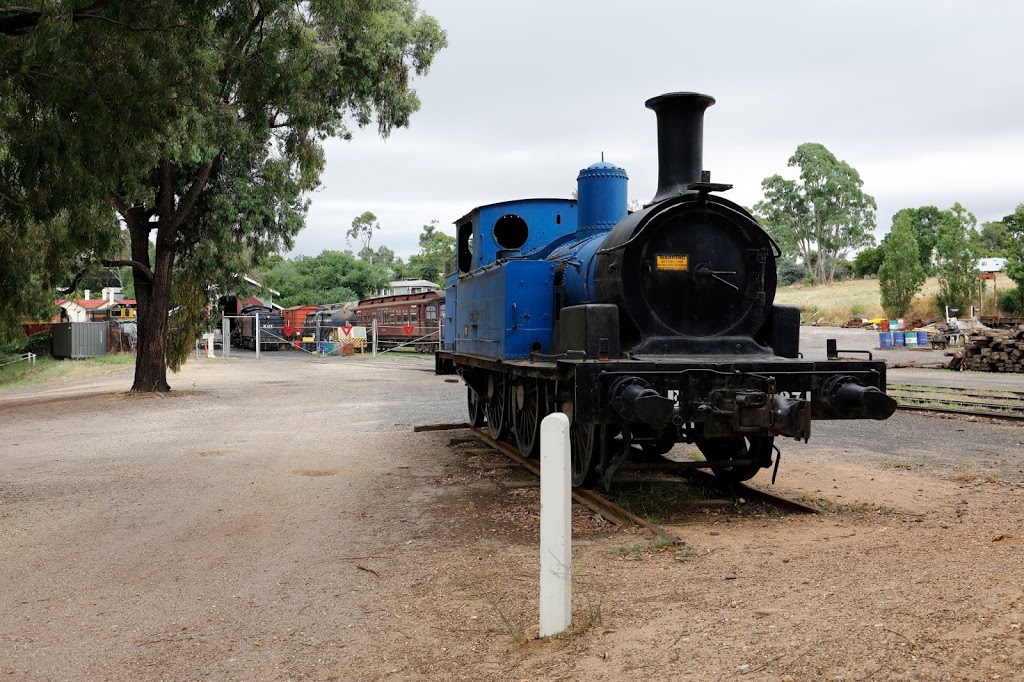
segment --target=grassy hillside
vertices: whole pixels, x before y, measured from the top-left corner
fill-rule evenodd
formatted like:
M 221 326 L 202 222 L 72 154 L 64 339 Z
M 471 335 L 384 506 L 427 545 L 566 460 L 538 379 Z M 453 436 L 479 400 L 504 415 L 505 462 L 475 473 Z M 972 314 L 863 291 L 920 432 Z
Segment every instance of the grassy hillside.
M 878 279 L 865 280 L 859 279 L 826 284 L 812 285 L 797 284 L 779 288 L 774 302 L 782 304 L 798 305 L 802 312 L 802 318 L 805 323 L 842 324 L 852 318 L 875 318 L 885 316 L 880 304 Z M 934 307 L 933 300 L 938 290 L 938 279 L 930 276 L 919 294 L 914 298 L 908 318 L 928 319 L 940 316 L 941 312 Z M 1000 291 L 1014 287 L 1013 282 L 1003 274 L 998 274 L 997 285 Z M 986 313 L 995 308 L 986 300 Z

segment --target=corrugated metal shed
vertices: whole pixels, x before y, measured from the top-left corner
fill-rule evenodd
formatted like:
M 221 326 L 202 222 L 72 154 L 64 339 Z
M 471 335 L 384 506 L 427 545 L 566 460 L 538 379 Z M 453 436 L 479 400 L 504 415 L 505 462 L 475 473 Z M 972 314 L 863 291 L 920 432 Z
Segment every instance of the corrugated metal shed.
M 52 328 L 52 356 L 58 358 L 72 358 L 77 359 L 101 356 L 106 355 L 107 345 L 107 322 L 77 322 L 54 324 Z

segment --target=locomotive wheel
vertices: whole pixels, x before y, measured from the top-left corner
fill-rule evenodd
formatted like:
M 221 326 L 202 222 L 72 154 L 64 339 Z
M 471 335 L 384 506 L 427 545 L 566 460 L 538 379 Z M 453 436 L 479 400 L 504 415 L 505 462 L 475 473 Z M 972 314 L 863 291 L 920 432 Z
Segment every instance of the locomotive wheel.
M 598 479 L 594 466 L 597 459 L 596 453 L 598 446 L 598 427 L 593 423 L 583 424 L 573 421 L 570 430 L 571 456 L 571 483 L 573 487 L 577 487 L 592 484 Z
M 485 418 L 484 411 L 484 406 L 478 394 L 471 387 L 467 385 L 467 404 L 469 421 L 471 426 L 479 428 L 483 426 Z
M 524 379 L 521 383 L 512 387 L 512 399 L 511 403 L 512 429 L 516 444 L 521 454 L 525 457 L 535 457 L 539 454 L 540 442 L 539 434 L 540 422 L 543 417 L 543 407 L 546 403 L 545 389 L 541 383 L 533 379 Z
M 730 483 L 738 483 L 746 481 L 755 476 L 762 467 L 758 464 L 763 461 L 770 461 L 774 438 L 770 437 L 725 437 L 705 439 L 696 441 L 697 446 L 709 461 L 739 459 L 751 459 L 756 460 L 754 464 L 731 467 L 712 467 L 712 471 L 716 477 Z
M 504 375 L 497 373 L 491 373 L 488 378 L 488 383 L 490 398 L 484 407 L 489 435 L 495 439 L 502 439 L 507 433 L 506 416 L 508 412 L 508 382 Z

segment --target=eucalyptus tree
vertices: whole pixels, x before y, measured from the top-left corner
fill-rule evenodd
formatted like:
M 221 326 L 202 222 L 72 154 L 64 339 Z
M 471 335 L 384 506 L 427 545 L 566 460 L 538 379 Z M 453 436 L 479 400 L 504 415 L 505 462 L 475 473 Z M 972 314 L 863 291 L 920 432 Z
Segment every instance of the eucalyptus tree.
M 370 211 L 366 211 L 353 219 L 351 226 L 346 233 L 347 240 L 355 239 L 363 245 L 360 254 L 367 253 L 369 262 L 372 262 L 375 254 L 372 249 L 371 244 L 374 232 L 380 231 L 380 224 L 375 214 Z
M 73 0 L 39 0 L 31 6 L 0 11 L 0 195 L 12 220 L 9 241 L 22 251 L 34 231 L 44 243 L 37 248 L 51 255 L 17 273 L 0 275 L 4 287 L 31 286 L 42 270 L 62 272 L 99 263 L 132 266 L 139 314 L 139 343 L 133 391 L 167 391 L 166 367 L 180 362 L 182 342 L 168 350 L 172 325 L 186 336 L 194 325 L 190 314 L 212 283 L 227 285 L 229 274 L 243 272 L 268 254 L 287 248 L 304 223 L 308 191 L 317 186 L 324 165 L 323 140 L 329 137 L 351 138 L 354 130 L 375 123 L 380 136 L 406 124 L 421 104 L 411 84 L 414 75 L 424 75 L 447 39 L 435 19 L 419 12 L 415 0 L 276 2 L 272 0 L 108 0 L 87 5 Z M 114 215 L 130 237 L 130 259 L 108 258 L 117 235 Z M 182 317 L 171 321 L 172 297 Z
M 939 289 L 936 302 L 941 306 L 946 306 L 968 310 L 977 287 L 978 278 L 977 255 L 973 236 L 977 218 L 957 202 L 944 213 L 938 227 L 938 236 L 936 248 Z
M 822 282 L 832 281 L 837 264 L 848 251 L 875 244 L 871 233 L 875 225 L 874 213 L 876 206 L 874 199 L 862 190 L 863 183 L 858 172 L 846 162 L 838 159 L 823 145 L 816 143 L 803 143 L 788 160 L 788 166 L 800 168 L 798 180 L 790 180 L 776 174 L 762 181 L 765 199 L 755 205 L 754 210 L 786 254 L 800 256 L 809 275 Z

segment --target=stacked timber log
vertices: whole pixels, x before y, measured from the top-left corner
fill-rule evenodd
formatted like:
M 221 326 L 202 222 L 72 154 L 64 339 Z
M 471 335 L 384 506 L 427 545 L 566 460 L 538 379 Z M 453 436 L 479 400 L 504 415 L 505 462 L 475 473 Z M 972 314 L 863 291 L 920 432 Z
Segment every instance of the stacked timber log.
M 988 329 L 973 333 L 967 339 L 961 365 L 963 369 L 994 372 L 1009 372 L 1024 373 L 1024 325 L 1011 329 Z

